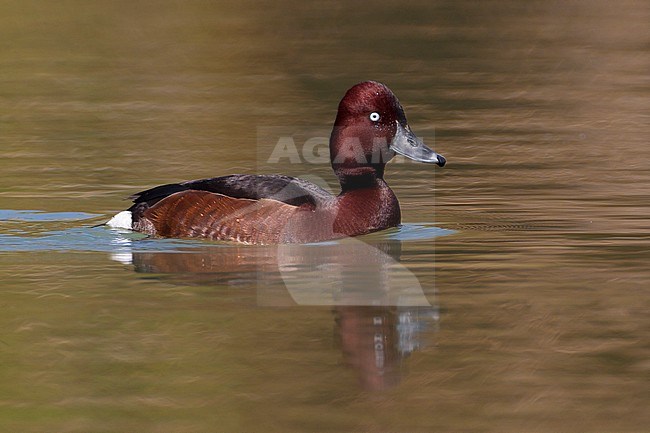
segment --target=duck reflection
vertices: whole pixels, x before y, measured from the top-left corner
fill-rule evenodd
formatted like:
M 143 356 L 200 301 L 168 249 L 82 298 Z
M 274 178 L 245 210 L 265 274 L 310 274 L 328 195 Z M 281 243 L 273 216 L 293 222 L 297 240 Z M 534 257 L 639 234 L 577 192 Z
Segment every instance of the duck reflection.
M 369 390 L 381 390 L 397 385 L 401 380 L 404 365 L 403 360 L 416 350 L 424 346 L 421 334 L 434 328 L 438 319 L 438 311 L 432 307 L 383 307 L 341 306 L 335 308 L 337 332 L 345 359 L 358 373 L 360 383 L 363 388 Z
M 184 283 L 205 284 L 223 284 L 256 288 L 256 303 L 261 306 L 331 306 L 335 319 L 335 331 L 345 362 L 356 370 L 362 387 L 369 390 L 380 390 L 397 385 L 402 379 L 405 358 L 425 345 L 428 333 L 436 329 L 439 311 L 431 304 L 417 278 L 400 261 L 402 244 L 398 239 L 366 243 L 354 238 L 336 242 L 306 245 L 283 245 L 270 247 L 231 245 L 218 245 L 171 252 L 131 252 L 131 260 L 137 272 L 171 274 L 170 278 L 180 277 Z M 125 261 L 123 251 L 119 261 Z

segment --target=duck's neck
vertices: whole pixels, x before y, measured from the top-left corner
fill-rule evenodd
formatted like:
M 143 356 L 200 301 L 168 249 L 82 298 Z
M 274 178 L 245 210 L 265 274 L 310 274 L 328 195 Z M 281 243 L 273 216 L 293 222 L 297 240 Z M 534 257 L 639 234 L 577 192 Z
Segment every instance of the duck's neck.
M 382 177 L 378 177 L 376 171 L 361 174 L 349 175 L 344 174 L 339 176 L 339 179 L 341 187 L 341 194 L 344 194 L 353 190 L 370 188 L 387 187 L 387 185 Z
M 362 175 L 339 177 L 341 184 L 341 192 L 335 201 L 338 211 L 334 228 L 336 232 L 351 236 L 384 229 L 398 225 L 401 219 L 399 203 L 394 193 L 382 178 L 370 173 Z

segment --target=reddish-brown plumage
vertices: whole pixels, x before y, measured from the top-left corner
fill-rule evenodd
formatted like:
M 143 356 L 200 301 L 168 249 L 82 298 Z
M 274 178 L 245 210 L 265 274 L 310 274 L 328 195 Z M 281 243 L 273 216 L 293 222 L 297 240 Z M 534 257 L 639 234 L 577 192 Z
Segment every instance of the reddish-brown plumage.
M 385 164 L 397 153 L 425 162 L 433 162 L 443 167 L 445 159 L 429 149 L 410 132 L 402 107 L 394 95 L 385 85 L 374 82 L 363 82 L 351 88 L 341 101 L 330 140 L 330 156 L 333 168 L 341 183 L 341 194 L 334 196 L 314 185 L 302 180 L 278 175 L 234 175 L 161 186 L 136 194 L 131 208 L 134 230 L 155 236 L 181 238 L 203 238 L 253 244 L 298 243 L 312 242 L 364 234 L 398 225 L 401 219 L 399 201 L 383 179 Z

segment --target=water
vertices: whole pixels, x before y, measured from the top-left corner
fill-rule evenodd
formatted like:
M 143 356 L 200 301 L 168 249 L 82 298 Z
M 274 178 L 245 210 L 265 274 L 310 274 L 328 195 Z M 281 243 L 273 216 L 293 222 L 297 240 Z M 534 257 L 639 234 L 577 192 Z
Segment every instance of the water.
M 595 0 L 581 3 L 515 2 L 425 2 L 360 4 L 279 2 L 272 9 L 255 3 L 4 2 L 0 25 L 0 349 L 0 432 L 161 431 L 297 431 L 647 432 L 649 346 L 650 178 L 647 4 L 635 0 L 611 4 Z M 123 197 L 157 184 L 232 173 L 283 173 L 305 177 L 336 191 L 330 168 L 305 152 L 296 163 L 274 164 L 269 158 L 280 134 L 292 136 L 300 150 L 309 138 L 327 136 L 340 97 L 350 85 L 369 78 L 386 82 L 401 99 L 413 130 L 450 161 L 444 169 L 397 161 L 389 166 L 386 178 L 401 201 L 404 226 L 357 239 L 302 246 L 252 247 L 198 241 L 160 240 L 94 226 L 129 204 Z

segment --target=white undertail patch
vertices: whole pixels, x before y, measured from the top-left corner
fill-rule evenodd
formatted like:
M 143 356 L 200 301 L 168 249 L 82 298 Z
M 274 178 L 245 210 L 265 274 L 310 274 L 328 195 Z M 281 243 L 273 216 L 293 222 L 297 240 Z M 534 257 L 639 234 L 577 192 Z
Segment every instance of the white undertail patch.
M 132 213 L 129 211 L 122 211 L 117 214 L 108 221 L 106 225 L 113 228 L 132 230 Z

